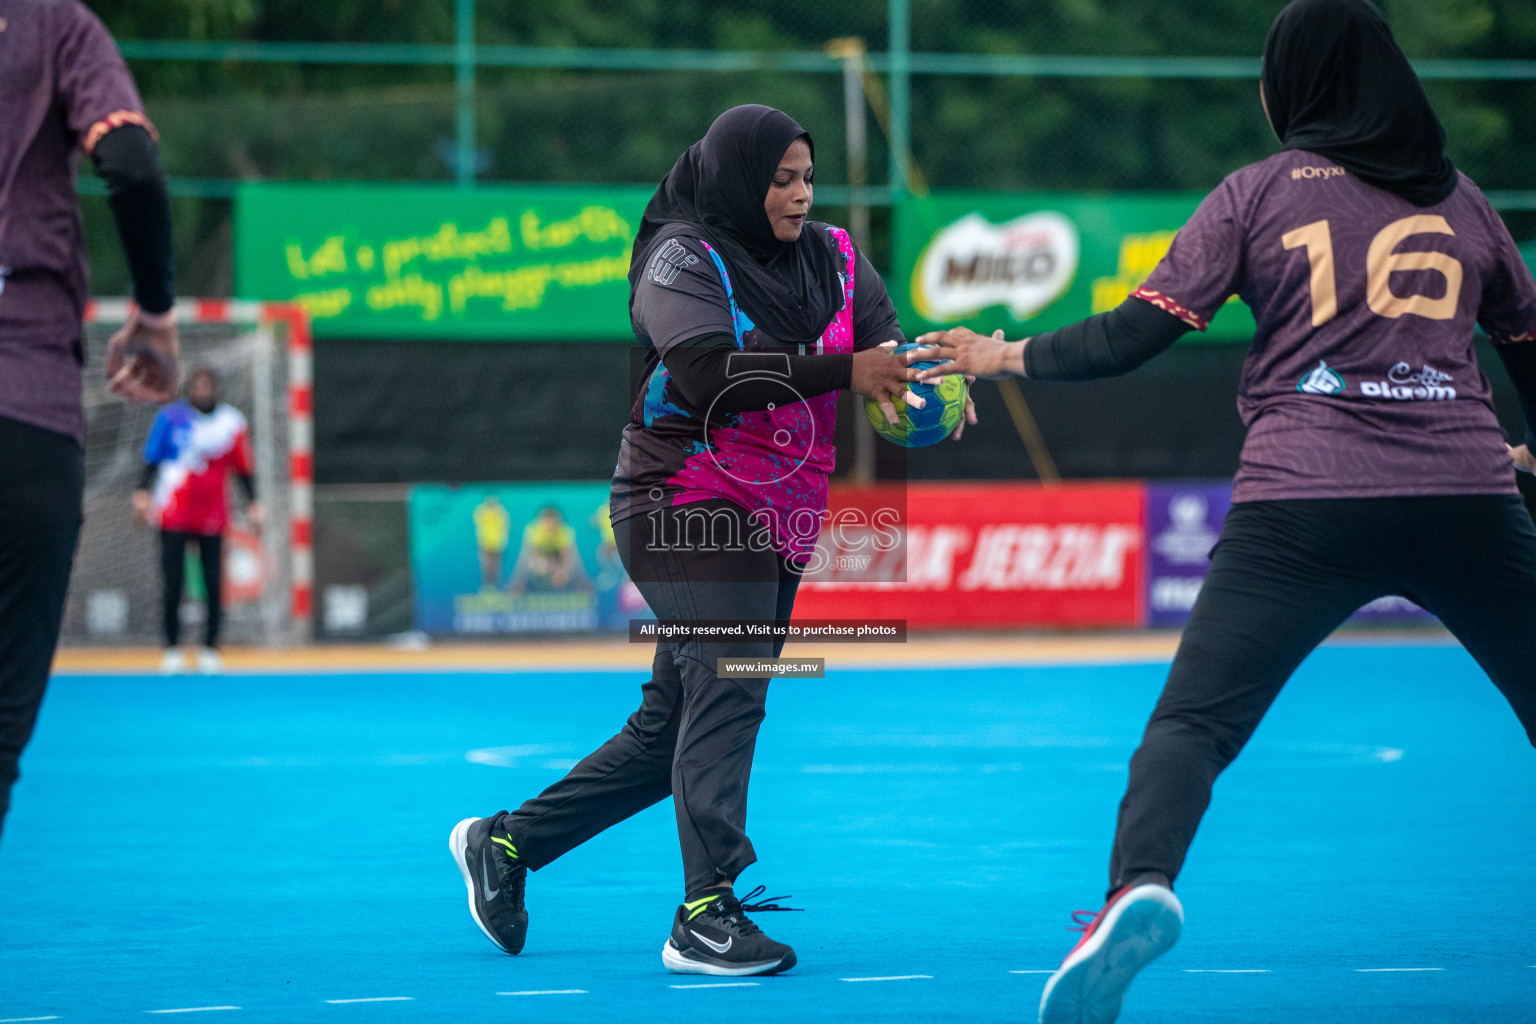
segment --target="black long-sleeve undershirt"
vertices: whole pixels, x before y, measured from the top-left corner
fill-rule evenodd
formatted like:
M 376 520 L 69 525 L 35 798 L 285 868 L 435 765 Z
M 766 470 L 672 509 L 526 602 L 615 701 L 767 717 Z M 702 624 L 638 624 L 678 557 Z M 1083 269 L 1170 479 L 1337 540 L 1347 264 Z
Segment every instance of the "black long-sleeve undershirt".
M 1129 298 L 1114 310 L 1030 338 L 1024 349 L 1026 376 L 1032 379 L 1067 381 L 1093 379 L 1126 373 L 1171 346 L 1182 335 L 1192 329 L 1186 322 L 1140 299 Z M 1526 426 L 1526 443 L 1536 445 L 1536 341 L 1494 346 L 1519 395 Z
M 851 384 L 853 360 L 852 353 L 806 354 L 738 351 L 733 336 L 713 333 L 670 348 L 660 357 L 671 378 L 685 400 L 696 409 L 728 413 L 764 410 L 771 404 L 785 404 L 786 385 L 802 399 L 848 388 Z
M 1141 299 L 1130 297 L 1113 310 L 1031 338 L 1024 347 L 1025 376 L 1031 379 L 1066 381 L 1086 380 L 1119 375 L 1130 371 L 1166 349 L 1192 328 L 1189 324 Z
M 107 185 L 109 206 L 113 212 L 134 284 L 134 298 L 140 307 L 151 314 L 169 311 L 173 302 L 172 232 L 169 196 L 155 141 L 148 131 L 136 124 L 127 124 L 107 132 L 96 144 L 91 154 L 97 172 Z
M 1536 450 L 1536 341 L 1494 346 L 1518 394 L 1526 425 L 1526 444 Z

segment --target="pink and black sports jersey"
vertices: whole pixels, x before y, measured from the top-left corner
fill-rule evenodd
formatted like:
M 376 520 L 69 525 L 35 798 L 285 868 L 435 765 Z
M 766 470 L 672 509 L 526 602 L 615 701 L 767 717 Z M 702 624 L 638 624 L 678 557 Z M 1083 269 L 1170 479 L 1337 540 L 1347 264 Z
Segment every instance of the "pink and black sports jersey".
M 1499 216 L 1467 176 L 1443 202 L 1425 208 L 1362 182 L 1331 161 L 1303 150 L 1289 150 L 1230 174 L 1177 234 L 1167 255 L 1135 295 L 1202 329 L 1234 293 L 1251 307 L 1258 325 L 1239 386 L 1239 412 L 1248 428 L 1233 500 L 1516 493 L 1512 467 L 1473 346 L 1473 326 L 1480 323 L 1495 344 L 1536 343 L 1536 285 Z
M 204 414 L 183 400 L 167 406 L 158 414 L 146 443 L 145 461 L 158 466 L 153 495 L 153 506 L 156 525 L 163 530 L 210 536 L 222 533 L 229 520 L 228 477 L 230 472 L 245 476 L 253 474 L 253 463 L 245 416 L 229 404 L 220 404 Z
M 729 414 L 717 429 L 707 430 L 707 409 L 692 408 L 675 385 L 664 363 L 656 362 L 637 397 L 623 435 L 611 493 L 611 514 L 614 522 L 655 509 L 721 498 L 753 512 L 764 512 L 778 551 L 801 559 L 813 549 L 827 503 L 828 481 L 835 466 L 836 393 L 827 393 L 758 411 Z M 659 353 L 708 334 L 731 334 L 740 352 L 803 351 L 818 354 L 853 352 L 902 338 L 894 309 L 881 279 L 843 230 L 815 222 L 805 226 L 839 254 L 842 307 L 819 338 L 801 347 L 768 335 L 738 301 L 727 266 L 716 251 L 701 239 L 681 238 L 659 250 L 636 291 L 632 318 L 638 340 Z
M 105 26 L 78 0 L 0 0 L 0 415 L 83 439 L 80 368 L 83 361 L 80 320 L 88 294 L 87 258 L 75 186 L 76 153 L 90 153 L 103 134 L 124 124 L 138 124 L 153 132 L 130 74 Z

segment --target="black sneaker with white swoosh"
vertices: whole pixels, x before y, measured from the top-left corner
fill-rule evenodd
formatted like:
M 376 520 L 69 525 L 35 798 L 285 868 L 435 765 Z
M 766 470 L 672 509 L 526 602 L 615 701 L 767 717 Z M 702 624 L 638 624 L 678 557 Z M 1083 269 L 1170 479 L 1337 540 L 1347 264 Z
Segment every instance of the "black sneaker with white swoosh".
M 524 947 L 528 920 L 524 900 L 527 871 L 509 834 L 496 826 L 505 812 L 485 818 L 468 818 L 459 822 L 451 832 L 449 846 L 467 887 L 469 910 L 477 925 L 497 947 L 510 954 L 518 954 Z
M 663 964 L 672 972 L 724 976 L 768 975 L 788 970 L 796 964 L 796 957 L 791 947 L 770 938 L 747 916 L 748 912 L 780 911 L 796 909 L 777 906 L 773 901 L 784 897 L 771 897 L 758 904 L 740 902 L 728 889 L 684 904 L 678 908 L 670 937 L 662 950 Z M 760 886 L 747 894 L 747 901 L 759 897 L 765 890 Z

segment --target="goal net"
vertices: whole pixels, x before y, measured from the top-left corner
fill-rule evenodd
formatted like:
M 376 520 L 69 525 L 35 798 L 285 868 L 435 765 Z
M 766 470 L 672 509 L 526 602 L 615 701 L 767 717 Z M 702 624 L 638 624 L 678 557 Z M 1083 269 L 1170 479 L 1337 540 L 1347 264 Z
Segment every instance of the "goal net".
M 310 597 L 310 440 L 309 337 L 306 319 L 294 308 L 276 304 L 187 300 L 176 304 L 184 383 L 199 366 L 216 371 L 223 400 L 246 414 L 254 456 L 256 493 L 266 515 L 259 531 L 245 517 L 243 496 L 230 480 L 231 523 L 225 533 L 223 576 L 224 610 L 223 643 L 276 645 L 294 642 L 307 635 Z M 144 446 L 159 407 L 128 405 L 108 392 L 103 369 L 107 339 L 122 325 L 130 307 L 123 301 L 103 300 L 91 303 L 86 316 L 87 364 L 84 377 L 86 429 L 84 520 L 65 611 L 62 644 L 145 644 L 161 642 L 162 593 L 159 534 L 133 516 L 132 495 L 144 469 Z M 203 615 L 201 570 L 195 565 L 196 545 L 190 545 L 186 593 L 180 610 L 183 643 L 200 643 Z

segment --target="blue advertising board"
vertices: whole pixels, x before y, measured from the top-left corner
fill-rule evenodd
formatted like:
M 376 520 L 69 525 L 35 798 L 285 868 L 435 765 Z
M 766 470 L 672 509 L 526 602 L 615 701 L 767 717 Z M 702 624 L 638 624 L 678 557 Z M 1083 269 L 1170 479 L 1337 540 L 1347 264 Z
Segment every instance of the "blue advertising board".
M 608 518 L 608 482 L 421 485 L 412 489 L 409 502 L 409 527 L 417 628 L 434 635 L 499 635 L 525 633 L 572 633 L 627 630 L 629 619 L 650 616 L 644 601 L 621 565 Z

